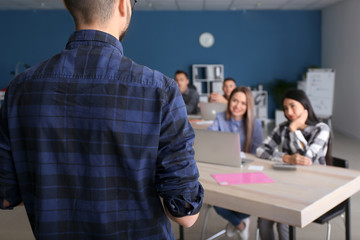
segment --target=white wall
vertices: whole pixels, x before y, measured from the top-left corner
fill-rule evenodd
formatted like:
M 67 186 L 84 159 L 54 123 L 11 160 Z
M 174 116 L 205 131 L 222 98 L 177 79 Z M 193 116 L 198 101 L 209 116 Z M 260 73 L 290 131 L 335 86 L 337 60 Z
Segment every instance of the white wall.
M 332 68 L 336 69 L 335 91 L 334 97 L 333 120 L 332 119 L 333 128 L 349 136 L 360 139 L 360 0 L 345 0 L 322 11 L 322 66 L 325 68 Z

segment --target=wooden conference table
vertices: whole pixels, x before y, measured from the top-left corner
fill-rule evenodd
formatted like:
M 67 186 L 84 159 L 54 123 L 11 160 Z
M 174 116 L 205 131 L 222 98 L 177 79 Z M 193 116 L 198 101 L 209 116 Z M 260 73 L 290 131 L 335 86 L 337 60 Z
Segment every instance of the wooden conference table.
M 205 190 L 205 194 L 204 203 L 221 207 L 291 225 L 292 226 L 302 228 L 309 224 L 326 212 L 345 200 L 349 198 L 360 190 L 360 171 L 346 169 L 327 166 L 314 165 L 310 166 L 298 166 L 297 171 L 281 170 L 276 170 L 272 168 L 273 162 L 257 158 L 253 155 L 247 153 L 246 158 L 254 160 L 242 168 L 238 168 L 199 162 L 197 162 L 200 174 L 200 181 Z M 220 186 L 211 175 L 214 174 L 220 174 L 246 172 L 252 172 L 248 167 L 263 166 L 262 172 L 276 182 L 270 183 L 263 183 Z M 295 228 L 292 228 L 291 238 L 295 238 Z

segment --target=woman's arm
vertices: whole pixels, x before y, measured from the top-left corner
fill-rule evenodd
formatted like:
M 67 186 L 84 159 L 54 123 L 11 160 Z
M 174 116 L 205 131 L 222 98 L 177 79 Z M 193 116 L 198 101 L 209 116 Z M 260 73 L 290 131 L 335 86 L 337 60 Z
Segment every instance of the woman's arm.
M 222 114 L 224 113 L 217 113 L 216 118 L 212 124 L 212 125 L 207 128 L 207 130 L 216 131 L 222 131 L 221 126 L 222 122 L 224 122 L 224 120 Z
M 283 162 L 298 165 L 311 165 L 312 163 L 311 159 L 307 157 L 300 155 L 302 154 L 297 153 L 295 154 L 290 154 L 292 155 L 287 154 L 283 155 L 283 159 L 282 157 Z
M 305 109 L 301 115 L 296 119 L 289 124 L 289 145 L 291 152 L 294 152 L 296 154 L 285 154 L 282 160 L 287 163 L 295 164 L 300 165 L 310 165 L 313 163 L 320 163 L 320 158 L 325 157 L 327 149 L 327 144 L 329 137 L 330 132 L 326 124 L 321 128 L 322 123 L 318 123 L 315 128 L 312 126 L 307 126 L 306 122 L 308 117 L 308 111 Z M 307 134 L 311 134 L 310 139 L 308 136 L 309 142 L 306 140 L 302 132 L 303 131 L 311 131 Z
M 267 159 L 269 159 L 273 161 L 282 162 L 282 158 L 284 154 L 284 153 L 278 151 L 278 148 L 281 143 L 282 139 L 281 132 L 284 128 L 283 125 L 280 125 L 275 128 L 270 136 L 267 137 L 263 142 L 256 150 L 256 156 L 260 158 Z
M 303 131 L 310 131 L 311 136 L 308 141 L 305 138 L 300 130 L 296 130 L 295 132 L 290 132 L 290 147 L 294 149 L 300 155 L 287 160 L 294 164 L 308 165 L 312 163 L 319 164 L 325 164 L 322 160 L 326 155 L 327 151 L 328 143 L 330 136 L 330 128 L 324 123 L 319 123 L 315 126 L 309 126 L 309 128 Z M 302 159 L 301 160 L 301 156 L 309 160 Z

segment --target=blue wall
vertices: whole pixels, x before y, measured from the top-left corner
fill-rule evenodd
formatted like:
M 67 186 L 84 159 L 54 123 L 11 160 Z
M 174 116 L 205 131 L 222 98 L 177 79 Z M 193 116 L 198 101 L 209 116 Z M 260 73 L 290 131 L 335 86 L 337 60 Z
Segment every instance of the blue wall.
M 29 65 L 33 65 L 48 58 L 61 50 L 65 47 L 69 35 L 73 32 L 74 26 L 71 16 L 65 11 L 0 11 L 0 29 L 1 33 L 0 44 L 0 51 L 1 55 L 0 62 L 0 88 L 6 87 L 13 77 L 9 72 L 14 71 L 17 63 L 22 62 Z M 19 68 L 19 70 L 24 70 L 23 63 Z
M 259 84 L 267 84 L 279 78 L 289 81 L 296 81 L 301 79 L 301 74 L 311 65 L 321 65 L 321 11 L 236 11 L 200 12 L 196 11 L 182 12 L 154 12 L 134 11 L 131 25 L 124 43 L 125 54 L 137 62 L 158 70 L 172 77 L 174 72 L 178 69 L 185 69 L 191 76 L 191 64 L 224 64 L 225 76 L 234 77 L 239 85 L 255 86 Z M 65 44 L 74 27 L 70 15 L 65 11 L 0 11 L 0 23 L 2 34 L 0 41 L 0 87 L 5 87 L 13 77 L 9 73 L 15 70 L 16 63 L 20 61 L 32 65 L 51 56 L 64 48 Z M 200 34 L 205 31 L 213 33 L 216 42 L 212 48 L 207 49 L 200 46 L 198 40 Z M 270 98 L 269 114 L 273 117 L 274 103 Z

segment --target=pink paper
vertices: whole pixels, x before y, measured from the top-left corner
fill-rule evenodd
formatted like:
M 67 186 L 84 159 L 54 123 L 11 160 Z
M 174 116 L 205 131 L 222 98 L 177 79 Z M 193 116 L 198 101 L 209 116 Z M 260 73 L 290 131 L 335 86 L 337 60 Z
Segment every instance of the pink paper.
M 274 182 L 274 180 L 268 177 L 268 176 L 261 172 L 249 172 L 247 173 L 243 173 L 223 174 L 212 174 L 211 176 L 221 185 L 231 185 L 242 184 L 263 183 L 270 183 Z

